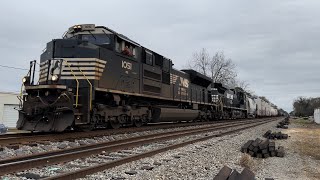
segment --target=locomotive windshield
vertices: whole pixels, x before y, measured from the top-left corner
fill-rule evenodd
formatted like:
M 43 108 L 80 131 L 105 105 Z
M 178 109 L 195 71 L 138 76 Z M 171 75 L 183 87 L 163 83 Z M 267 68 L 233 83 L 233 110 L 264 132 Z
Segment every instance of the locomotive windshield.
M 107 45 L 111 43 L 111 41 L 109 35 L 105 34 L 77 34 L 79 35 L 75 35 L 71 37 L 68 37 L 68 39 L 77 39 L 87 41 L 90 43 L 98 45 Z
M 103 45 L 110 44 L 110 38 L 105 34 L 84 34 L 79 36 L 82 37 L 79 39 L 87 41 L 90 43 L 98 45 Z

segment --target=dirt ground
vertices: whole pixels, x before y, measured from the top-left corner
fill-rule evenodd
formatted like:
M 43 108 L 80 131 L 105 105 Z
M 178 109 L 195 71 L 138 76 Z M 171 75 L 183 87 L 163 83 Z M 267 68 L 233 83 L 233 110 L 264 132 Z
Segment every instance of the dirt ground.
M 289 149 L 294 149 L 294 152 L 299 154 L 301 158 L 300 161 L 302 161 L 303 167 L 304 172 L 301 172 L 311 179 L 320 179 L 320 125 L 308 120 L 300 119 L 291 119 L 290 121 L 291 123 L 290 128 L 282 132 L 287 133 L 290 137 Z M 310 162 L 310 159 L 315 160 Z

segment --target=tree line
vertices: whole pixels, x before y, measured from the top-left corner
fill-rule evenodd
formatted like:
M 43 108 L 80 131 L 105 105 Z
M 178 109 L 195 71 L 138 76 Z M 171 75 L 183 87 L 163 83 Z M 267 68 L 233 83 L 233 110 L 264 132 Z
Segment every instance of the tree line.
M 320 108 L 320 97 L 312 98 L 314 97 L 298 97 L 298 98 L 294 100 L 293 105 L 294 111 L 291 113 L 296 116 L 312 116 L 315 108 Z

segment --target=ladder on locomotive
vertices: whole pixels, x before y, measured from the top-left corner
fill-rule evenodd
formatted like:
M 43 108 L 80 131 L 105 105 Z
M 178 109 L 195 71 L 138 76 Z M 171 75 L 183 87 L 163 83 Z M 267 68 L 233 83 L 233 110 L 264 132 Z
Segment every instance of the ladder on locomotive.
M 74 114 L 76 118 L 77 119 L 75 120 L 80 119 L 80 121 L 83 119 L 85 120 L 86 119 L 88 120 L 90 112 L 91 112 L 92 108 L 92 96 L 93 92 L 92 91 L 93 87 L 91 82 L 90 81 L 83 72 L 80 67 L 77 67 L 87 82 L 89 86 L 89 99 L 88 104 L 83 100 L 88 99 L 83 96 L 83 94 L 85 94 L 87 92 L 85 88 L 87 87 L 80 87 L 80 82 L 78 78 L 72 69 L 70 64 L 65 60 L 66 63 L 70 69 L 72 74 L 74 77 L 76 81 L 76 91 L 74 95 L 74 98 L 75 104 L 73 104 L 75 110 Z M 89 114 L 87 114 L 87 118 L 84 118 L 84 113 L 82 112 L 86 109 L 87 105 L 89 106 Z M 81 123 L 82 122 L 77 122 L 77 123 Z M 83 122 L 86 123 L 86 122 L 87 121 Z M 80 104 L 79 102 L 80 99 Z

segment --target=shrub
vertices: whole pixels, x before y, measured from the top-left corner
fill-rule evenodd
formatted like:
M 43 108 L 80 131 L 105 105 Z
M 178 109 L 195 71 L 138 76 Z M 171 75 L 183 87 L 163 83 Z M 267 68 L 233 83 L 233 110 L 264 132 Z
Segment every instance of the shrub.
M 252 169 L 254 165 L 254 162 L 251 156 L 245 153 L 243 153 L 240 159 L 239 163 L 242 167 L 246 167 L 247 168 Z

